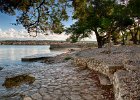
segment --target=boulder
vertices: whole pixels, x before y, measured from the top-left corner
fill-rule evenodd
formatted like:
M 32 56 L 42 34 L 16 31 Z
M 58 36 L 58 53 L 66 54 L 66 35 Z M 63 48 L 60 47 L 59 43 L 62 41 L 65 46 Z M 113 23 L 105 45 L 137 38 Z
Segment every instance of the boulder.
M 102 74 L 98 74 L 98 75 L 100 82 L 101 85 L 112 85 L 112 83 L 110 81 L 109 77 Z
M 115 100 L 140 100 L 140 83 L 139 85 L 140 81 L 140 73 L 136 71 L 128 71 L 124 70 L 120 70 L 114 73 L 113 81 L 114 91 L 115 96 Z

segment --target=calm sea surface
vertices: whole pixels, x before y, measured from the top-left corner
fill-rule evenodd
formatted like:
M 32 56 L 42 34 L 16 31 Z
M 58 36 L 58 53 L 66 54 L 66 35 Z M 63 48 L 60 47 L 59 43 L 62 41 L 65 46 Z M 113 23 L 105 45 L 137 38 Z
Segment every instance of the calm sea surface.
M 21 58 L 27 56 L 29 56 L 39 54 L 43 55 L 43 54 L 47 55 L 48 54 L 52 54 L 56 55 L 54 54 L 59 54 L 65 51 L 60 50 L 62 51 L 52 51 L 48 48 L 51 46 L 45 45 L 0 45 L 0 66 L 5 66 L 3 67 L 13 64 L 22 64 L 26 62 L 21 62 Z

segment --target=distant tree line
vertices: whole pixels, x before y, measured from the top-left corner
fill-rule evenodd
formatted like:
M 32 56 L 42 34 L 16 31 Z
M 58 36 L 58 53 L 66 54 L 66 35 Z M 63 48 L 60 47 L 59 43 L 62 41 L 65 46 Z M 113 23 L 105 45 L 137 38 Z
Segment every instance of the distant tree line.
M 121 1 L 115 0 L 0 0 L 0 12 L 12 15 L 15 15 L 18 11 L 17 22 L 15 25 L 21 24 L 27 29 L 29 33 L 32 32 L 36 32 L 36 33 L 35 37 L 39 32 L 45 33 L 43 34 L 47 35 L 46 31 L 49 30 L 53 31 L 55 33 L 61 33 L 65 31 L 71 35 L 69 39 L 68 40 L 72 42 L 76 42 L 83 38 L 88 37 L 94 32 L 96 36 L 98 47 L 101 48 L 105 43 L 109 43 L 113 42 L 115 44 L 122 43 L 120 44 L 125 45 L 127 41 L 133 41 L 134 44 L 140 44 L 140 0 L 119 0 Z M 61 21 L 68 20 L 69 17 L 67 12 L 69 7 L 74 9 L 73 15 L 73 19 L 76 19 L 76 22 L 68 28 L 66 30 L 63 25 Z

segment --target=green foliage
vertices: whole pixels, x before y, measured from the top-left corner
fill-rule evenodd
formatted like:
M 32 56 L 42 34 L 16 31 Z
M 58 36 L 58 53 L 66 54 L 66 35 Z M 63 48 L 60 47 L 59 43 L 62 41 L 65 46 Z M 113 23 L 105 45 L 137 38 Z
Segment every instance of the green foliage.
M 101 47 L 104 43 L 106 36 L 104 33 L 110 31 L 115 30 L 116 27 L 115 27 L 114 23 L 116 23 L 116 20 L 114 18 L 114 14 L 113 16 L 115 10 L 114 9 L 115 1 L 111 0 L 104 0 L 88 1 L 85 0 L 84 2 L 80 2 L 77 0 L 75 0 L 74 5 L 75 10 L 74 15 L 74 19 L 75 17 L 78 21 L 73 25 L 70 28 L 71 31 L 68 33 L 72 33 L 72 37 L 80 39 L 80 38 L 89 37 L 93 30 L 95 32 L 98 44 L 98 47 Z M 86 4 L 85 2 L 86 1 Z
M 0 3 L 0 12 L 12 15 L 15 15 L 17 11 L 22 14 L 18 16 L 17 17 L 17 23 L 13 25 L 23 24 L 22 25 L 29 31 L 27 32 L 35 32 L 37 33 L 42 32 L 46 32 L 47 30 L 51 30 L 56 33 L 62 33 L 63 31 L 63 26 L 61 22 L 61 21 L 69 19 L 66 11 L 70 4 L 70 3 L 65 0 L 58 0 L 60 1 L 54 0 L 1 0 Z
M 129 10 L 129 14 L 133 15 L 132 16 L 136 17 L 140 16 L 140 0 L 129 0 L 128 7 L 127 7 Z
M 69 56 L 67 57 L 65 57 L 64 60 L 69 60 L 73 58 Z
M 106 29 L 111 26 L 111 19 L 107 18 L 102 18 L 101 21 L 101 26 L 105 29 Z
M 118 36 L 120 35 L 120 32 L 123 32 L 129 29 L 132 36 L 133 40 L 137 39 L 138 35 L 139 27 L 139 20 L 137 23 L 135 19 L 140 20 L 140 0 L 129 0 L 127 4 L 119 4 L 118 5 L 117 0 L 1 0 L 0 3 L 0 12 L 5 13 L 11 15 L 15 15 L 17 11 L 21 13 L 17 18 L 17 23 L 14 25 L 22 24 L 28 31 L 29 32 L 37 32 L 35 33 L 41 32 L 43 33 L 47 31 L 47 30 L 51 30 L 55 33 L 62 33 L 64 30 L 64 26 L 61 21 L 68 20 L 69 17 L 67 13 L 67 8 L 72 7 L 74 8 L 73 17 L 73 19 L 75 19 L 78 21 L 72 25 L 68 28 L 66 30 L 67 33 L 71 34 L 71 36 L 69 40 L 73 42 L 76 42 L 83 38 L 88 37 L 90 36 L 92 31 L 94 31 L 96 35 L 97 41 L 99 46 L 97 47 L 102 47 L 102 46 L 106 41 L 108 39 L 110 40 L 112 37 L 112 41 L 116 41 Z M 122 0 L 120 1 L 124 1 L 126 0 Z
M 76 42 L 82 39 L 82 38 L 89 37 L 90 33 L 89 35 L 89 30 L 87 30 L 88 24 L 87 23 L 89 22 L 86 23 L 78 21 L 76 22 L 74 22 L 76 23 L 72 25 L 64 31 L 67 31 L 65 32 L 71 34 L 70 39 L 71 42 Z
M 108 38 L 110 42 L 111 38 L 113 42 L 116 43 L 121 31 L 124 31 L 129 27 L 133 25 L 134 21 L 130 15 L 131 14 L 130 12 L 132 9 L 131 10 L 127 8 L 130 8 L 129 5 L 132 5 L 131 0 L 130 0 L 130 4 L 128 4 L 128 6 L 116 3 L 116 1 L 114 0 L 97 0 L 93 1 L 89 0 L 88 1 L 84 0 L 81 3 L 79 0 L 75 0 L 74 4 L 73 4 L 75 9 L 74 14 L 74 18 L 76 18 L 78 20 L 71 28 L 73 31 L 69 31 L 72 33 L 72 37 L 76 38 L 76 35 L 78 35 L 77 38 L 78 38 L 84 33 L 86 33 L 85 37 L 86 36 L 90 36 L 89 33 L 90 35 L 92 30 L 93 31 L 95 32 L 98 44 L 98 45 L 103 45 Z M 139 1 L 135 0 L 135 4 L 137 2 Z M 82 24 L 78 24 L 76 23 L 81 23 L 82 21 Z M 72 27 L 75 27 L 76 25 L 76 29 Z M 84 25 L 84 28 L 81 26 Z M 133 14 L 135 13 L 133 12 L 132 12 Z M 78 32 L 79 30 L 81 32 Z M 77 29 L 78 31 L 76 31 Z M 101 46 L 97 46 L 99 47 Z

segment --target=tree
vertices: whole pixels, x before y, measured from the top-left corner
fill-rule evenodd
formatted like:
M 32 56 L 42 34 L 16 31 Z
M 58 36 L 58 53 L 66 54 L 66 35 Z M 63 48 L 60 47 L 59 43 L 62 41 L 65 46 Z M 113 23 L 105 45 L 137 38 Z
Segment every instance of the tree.
M 76 23 L 70 26 L 70 27 L 66 29 L 66 33 L 67 33 L 71 34 L 70 38 L 71 42 L 76 42 L 84 38 L 89 37 L 90 37 L 91 33 L 90 30 L 88 30 L 87 26 L 88 28 L 88 21 L 87 23 L 78 21 L 76 22 L 74 22 Z
M 98 47 L 102 47 L 106 42 L 110 42 L 111 38 L 114 42 L 115 36 L 113 36 L 116 31 L 125 31 L 128 27 L 132 35 L 132 39 L 134 42 L 137 41 L 137 37 L 138 31 L 134 31 L 136 30 L 134 29 L 139 30 L 139 24 L 134 23 L 135 19 L 139 19 L 140 11 L 139 5 L 140 6 L 139 0 L 129 0 L 128 4 L 118 4 L 116 1 L 118 0 L 1 0 L 0 3 L 0 12 L 12 15 L 16 14 L 17 11 L 20 12 L 20 16 L 17 16 L 17 24 L 15 25 L 22 24 L 28 31 L 29 32 L 33 32 L 35 31 L 36 33 L 41 32 L 45 33 L 44 32 L 48 30 L 52 30 L 56 33 L 60 33 L 64 31 L 64 27 L 62 23 L 63 20 L 67 20 L 68 19 L 67 10 L 68 7 L 74 7 L 74 13 L 73 18 L 78 20 L 77 21 L 77 22 L 68 29 L 72 33 L 72 39 L 73 37 L 76 42 L 77 40 L 75 39 L 86 37 L 90 35 L 92 31 L 94 31 L 96 35 L 98 46 Z M 130 28 L 130 27 L 134 26 L 136 27 Z
M 112 8 L 115 3 L 115 1 L 113 0 L 98 0 L 92 1 L 82 0 L 82 2 L 78 1 L 80 0 L 75 0 L 73 3 L 74 9 L 75 7 L 74 18 L 78 20 L 78 23 L 82 22 L 84 26 L 85 25 L 87 26 L 84 29 L 83 33 L 80 34 L 82 34 L 88 31 L 89 34 L 92 30 L 93 31 L 95 32 L 98 45 L 99 48 L 103 46 L 107 38 L 107 35 L 104 34 L 104 32 L 107 24 L 109 26 L 110 23 L 109 22 L 108 18 L 107 18 L 112 9 Z
M 129 23 L 132 22 L 129 16 L 125 15 L 125 9 L 123 8 L 127 7 L 120 4 L 117 4 L 115 0 L 101 0 L 91 1 L 83 0 L 81 3 L 79 0 L 75 0 L 73 3 L 75 9 L 74 18 L 76 18 L 78 21 L 78 23 L 82 23 L 85 26 L 84 29 L 81 34 L 85 33 L 87 30 L 89 34 L 90 32 L 88 31 L 93 31 L 95 32 L 98 45 L 99 48 L 103 46 L 108 40 L 109 43 L 112 37 L 113 42 L 115 38 L 114 34 L 116 32 L 114 31 L 123 30 L 127 27 L 133 23 Z M 76 25 L 80 25 L 82 24 L 78 24 Z M 79 30 L 81 30 L 80 27 Z
M 140 0 L 129 0 L 128 4 L 127 5 L 128 14 L 134 22 L 133 25 L 132 25 L 128 28 L 130 32 L 132 39 L 130 40 L 132 40 L 134 44 L 138 44 L 138 38 L 140 27 Z
M 115 42 L 117 37 L 117 34 L 114 33 L 118 32 L 118 35 L 119 33 L 124 31 L 130 26 L 134 23 L 133 19 L 129 16 L 127 6 L 120 4 L 119 4 L 114 0 L 95 0 L 97 1 L 83 0 L 81 3 L 79 0 L 75 0 L 75 2 L 73 4 L 75 8 L 74 19 L 75 17 L 78 21 L 83 23 L 83 25 L 86 25 L 82 34 L 87 30 L 90 31 L 94 31 L 96 35 L 98 46 L 99 47 L 101 47 L 105 44 L 103 43 L 109 42 L 109 44 L 111 40 Z
M 122 40 L 122 44 L 125 45 L 125 42 L 127 38 L 128 33 L 127 35 L 126 29 L 127 31 L 129 27 L 133 25 L 134 21 L 133 18 L 132 20 L 130 16 L 129 16 L 127 7 L 124 5 L 115 5 L 117 6 L 115 10 L 116 10 L 113 16 L 114 16 L 115 20 L 116 20 L 116 24 L 117 28 L 116 31 L 119 33 L 121 33 Z

